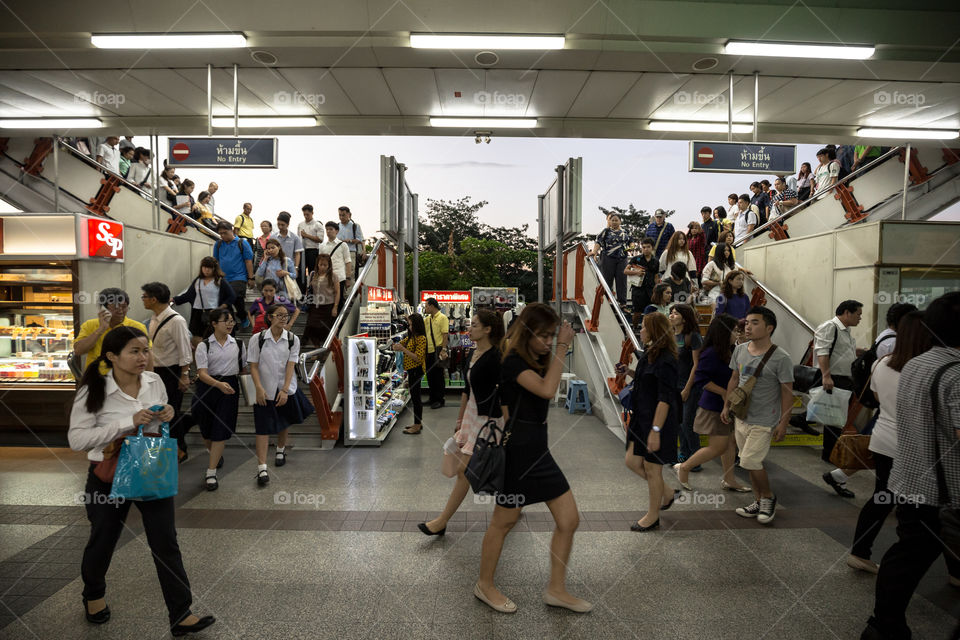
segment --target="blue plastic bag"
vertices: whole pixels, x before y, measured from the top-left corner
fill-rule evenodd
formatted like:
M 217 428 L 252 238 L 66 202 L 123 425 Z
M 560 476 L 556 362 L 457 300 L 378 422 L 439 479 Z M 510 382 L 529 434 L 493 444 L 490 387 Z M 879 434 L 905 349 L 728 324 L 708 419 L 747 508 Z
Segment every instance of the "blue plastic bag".
M 137 435 L 126 437 L 122 444 L 110 495 L 110 499 L 135 500 L 149 501 L 172 497 L 178 493 L 178 461 L 176 440 L 169 436 L 169 423 L 163 422 L 161 426 L 161 433 L 159 437 L 143 435 L 144 425 L 139 425 Z M 152 406 L 151 411 L 161 411 L 163 406 Z

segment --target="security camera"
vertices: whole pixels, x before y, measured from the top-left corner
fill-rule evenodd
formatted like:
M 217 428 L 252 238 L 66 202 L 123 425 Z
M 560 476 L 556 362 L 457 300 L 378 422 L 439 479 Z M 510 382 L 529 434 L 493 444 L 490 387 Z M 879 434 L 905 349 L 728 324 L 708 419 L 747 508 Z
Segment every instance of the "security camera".
M 476 144 L 480 144 L 481 142 L 481 138 L 478 134 L 475 138 L 475 142 Z

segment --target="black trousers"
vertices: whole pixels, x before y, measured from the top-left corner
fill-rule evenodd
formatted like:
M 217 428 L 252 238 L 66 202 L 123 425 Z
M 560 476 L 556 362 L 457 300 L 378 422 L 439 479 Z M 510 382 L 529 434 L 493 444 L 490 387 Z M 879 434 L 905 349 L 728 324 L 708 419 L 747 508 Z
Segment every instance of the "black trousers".
M 151 551 L 171 625 L 176 624 L 191 614 L 192 594 L 177 541 L 174 497 L 150 501 L 135 501 L 136 505 L 141 514 L 148 545 Z M 86 483 L 86 514 L 91 526 L 91 533 L 83 554 L 81 572 L 84 585 L 82 597 L 92 600 L 103 598 L 106 592 L 105 577 L 110 565 L 115 548 L 124 526 L 132 501 L 119 503 L 106 501 L 112 486 L 96 478 L 91 464 Z
M 414 416 L 413 424 L 422 424 L 423 406 L 421 394 L 421 382 L 424 374 L 422 366 L 407 370 L 406 372 L 411 398 L 412 408 Z
M 174 410 L 174 417 L 170 424 L 170 434 L 178 440 L 178 446 L 182 451 L 186 451 L 185 436 L 191 425 L 189 420 L 184 420 L 181 409 L 184 393 L 179 387 L 182 367 L 178 365 L 167 367 L 155 365 L 154 370 L 161 378 L 167 394 L 168 402 Z
M 882 558 L 876 583 L 874 615 L 868 620 L 874 635 L 865 637 L 875 637 L 887 639 L 907 640 L 912 636 L 907 624 L 905 612 L 918 584 L 933 563 L 945 550 L 941 534 L 940 508 L 934 506 L 911 504 L 901 504 L 897 506 L 898 540 Z M 960 560 L 948 553 L 948 565 L 951 575 L 960 578 Z
M 894 509 L 894 502 L 892 493 L 887 488 L 889 478 L 892 467 L 893 458 L 874 452 L 873 457 L 876 465 L 875 472 L 876 476 L 875 489 L 873 496 L 863 507 L 858 518 L 851 554 L 870 560 L 873 545 L 887 517 Z
M 316 269 L 316 263 L 319 253 L 318 249 L 304 248 L 304 264 L 301 265 L 301 278 L 300 276 L 301 289 L 305 289 L 305 285 L 308 281 L 308 272 L 311 273 Z
M 438 402 L 443 403 L 445 394 L 445 381 L 443 368 L 439 366 L 436 352 L 426 354 L 426 376 L 429 388 L 429 403 L 433 404 Z
M 247 280 L 241 281 L 228 281 L 235 295 L 234 303 L 233 303 L 237 324 L 242 323 L 247 317 L 246 303 L 245 299 L 247 288 Z
M 843 430 L 843 426 L 823 425 L 823 442 L 822 459 L 828 463 L 830 460 L 830 455 Z M 847 390 L 853 390 L 853 385 L 852 379 L 847 376 L 836 375 L 832 377 L 836 388 Z
M 625 306 L 627 297 L 626 285 L 627 277 L 624 272 L 628 261 L 627 257 L 619 258 L 613 258 L 603 255 L 601 257 L 600 266 L 603 277 L 612 292 L 615 288 L 617 300 L 621 306 Z

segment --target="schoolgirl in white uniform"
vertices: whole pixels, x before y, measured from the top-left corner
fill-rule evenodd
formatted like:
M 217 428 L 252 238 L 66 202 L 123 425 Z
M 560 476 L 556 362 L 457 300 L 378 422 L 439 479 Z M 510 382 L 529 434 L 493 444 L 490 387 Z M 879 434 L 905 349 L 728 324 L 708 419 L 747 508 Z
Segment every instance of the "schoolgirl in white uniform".
M 256 390 L 256 402 L 254 406 L 254 416 L 258 465 L 257 482 L 262 487 L 269 482 L 266 460 L 270 435 L 277 435 L 277 448 L 275 467 L 284 466 L 287 458 L 286 448 L 288 437 L 287 430 L 291 424 L 300 424 L 313 412 L 313 408 L 298 388 L 295 373 L 295 365 L 299 358 L 300 342 L 298 336 L 283 329 L 289 318 L 289 313 L 283 305 L 271 305 L 267 310 L 268 329 L 252 336 L 247 348 L 247 358 Z
M 217 471 L 223 464 L 223 453 L 226 441 L 235 433 L 239 406 L 239 376 L 245 366 L 246 350 L 243 344 L 237 341 L 230 335 L 235 326 L 235 319 L 230 309 L 218 308 L 211 313 L 208 334 L 196 349 L 196 361 L 198 372 L 197 387 L 191 405 L 191 413 L 199 426 L 205 445 L 209 452 L 209 462 L 204 482 L 207 490 L 212 491 L 218 488 Z

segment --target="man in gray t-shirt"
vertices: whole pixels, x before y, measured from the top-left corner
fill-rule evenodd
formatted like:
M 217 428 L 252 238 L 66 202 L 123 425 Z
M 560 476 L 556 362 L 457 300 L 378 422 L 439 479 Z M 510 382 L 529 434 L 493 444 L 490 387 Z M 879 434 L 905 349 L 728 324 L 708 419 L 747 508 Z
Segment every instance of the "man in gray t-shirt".
M 791 414 L 792 404 L 793 365 L 788 352 L 770 342 L 777 323 L 776 315 L 767 307 L 754 306 L 746 315 L 744 333 L 751 342 L 736 346 L 729 365 L 733 372 L 727 390 L 727 396 L 721 416 L 722 422 L 729 424 L 732 418 L 735 424 L 734 432 L 740 452 L 740 466 L 749 471 L 755 496 L 755 503 L 735 510 L 741 517 L 756 517 L 760 523 L 767 524 L 774 519 L 777 500 L 770 487 L 768 475 L 762 464 L 772 441 L 780 441 L 784 439 Z M 755 376 L 764 356 L 773 349 L 756 381 L 750 396 L 746 419 L 735 418 L 730 409 L 730 395 L 736 388 Z

